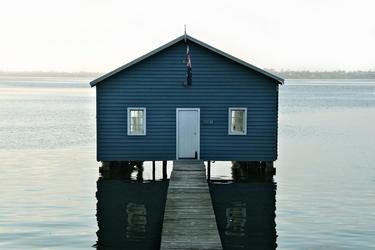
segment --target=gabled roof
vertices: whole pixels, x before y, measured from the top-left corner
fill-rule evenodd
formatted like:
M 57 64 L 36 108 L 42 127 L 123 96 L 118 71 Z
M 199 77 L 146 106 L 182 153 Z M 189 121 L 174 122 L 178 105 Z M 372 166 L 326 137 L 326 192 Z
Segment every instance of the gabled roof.
M 102 81 L 111 76 L 125 69 L 130 67 L 135 64 L 161 51 L 177 43 L 186 39 L 202 46 L 229 59 L 258 72 L 271 78 L 279 82 L 280 84 L 284 84 L 284 79 L 269 72 L 259 68 L 242 60 L 228 54 L 207 44 L 196 39 L 188 35 L 183 35 L 162 46 L 136 59 L 110 72 L 101 76 L 90 82 L 91 87 L 93 87 Z

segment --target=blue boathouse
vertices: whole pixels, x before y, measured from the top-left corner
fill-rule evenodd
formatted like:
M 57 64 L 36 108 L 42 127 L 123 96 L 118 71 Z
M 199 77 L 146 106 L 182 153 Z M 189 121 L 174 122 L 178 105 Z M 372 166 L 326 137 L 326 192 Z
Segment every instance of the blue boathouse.
M 137 59 L 94 80 L 89 84 L 96 87 L 97 134 L 97 161 L 104 161 L 162 161 L 189 158 L 219 161 L 262 161 L 271 162 L 277 160 L 278 104 L 278 89 L 284 80 L 279 77 L 223 52 L 190 36 L 183 35 Z M 187 80 L 187 46 L 192 67 L 191 85 Z

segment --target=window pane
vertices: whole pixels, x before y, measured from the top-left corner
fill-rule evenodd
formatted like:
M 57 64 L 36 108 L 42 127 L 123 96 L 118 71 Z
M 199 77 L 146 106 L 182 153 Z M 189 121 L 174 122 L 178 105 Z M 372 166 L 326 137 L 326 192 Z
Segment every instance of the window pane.
M 245 111 L 243 110 L 231 110 L 231 131 L 234 132 L 239 132 L 243 133 L 244 131 L 244 122 L 245 116 L 244 118 Z
M 131 110 L 130 111 L 130 134 L 143 134 L 144 132 L 144 110 L 140 109 L 133 109 Z
M 143 117 L 143 110 L 131 110 L 131 117 L 138 118 Z

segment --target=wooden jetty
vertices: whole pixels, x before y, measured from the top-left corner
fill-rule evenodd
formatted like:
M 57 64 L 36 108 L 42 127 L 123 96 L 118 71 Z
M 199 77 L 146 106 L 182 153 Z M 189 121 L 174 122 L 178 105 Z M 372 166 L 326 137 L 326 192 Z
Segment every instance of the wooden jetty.
M 170 179 L 164 216 L 161 243 L 161 249 L 222 249 L 220 238 L 217 227 L 214 211 L 212 205 L 208 184 L 206 180 L 206 176 L 205 167 L 203 161 L 195 160 L 179 160 L 173 162 L 173 170 Z

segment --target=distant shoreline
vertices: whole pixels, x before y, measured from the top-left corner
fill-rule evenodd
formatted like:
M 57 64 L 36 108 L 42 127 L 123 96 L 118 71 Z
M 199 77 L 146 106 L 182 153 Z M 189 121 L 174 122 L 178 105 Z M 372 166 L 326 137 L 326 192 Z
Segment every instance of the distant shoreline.
M 375 80 L 375 71 L 278 71 L 271 69 L 264 69 L 279 76 L 285 79 L 291 80 L 295 79 L 304 80 L 311 80 L 315 79 L 324 80 L 343 79 L 360 80 Z M 8 76 L 31 77 L 88 77 L 95 78 L 100 76 L 104 74 L 103 72 L 63 72 L 41 71 L 0 71 L 0 76 Z
M 375 71 L 278 71 L 271 69 L 266 69 L 266 70 L 279 76 L 285 79 L 297 79 L 302 80 L 302 79 L 306 80 L 315 79 L 325 80 L 334 79 L 341 79 L 364 80 L 362 79 L 374 80 L 375 78 Z
M 0 76 L 10 76 L 31 77 L 94 77 L 98 77 L 104 74 L 105 73 L 99 72 L 56 72 L 50 71 L 46 72 L 42 71 L 0 71 Z

